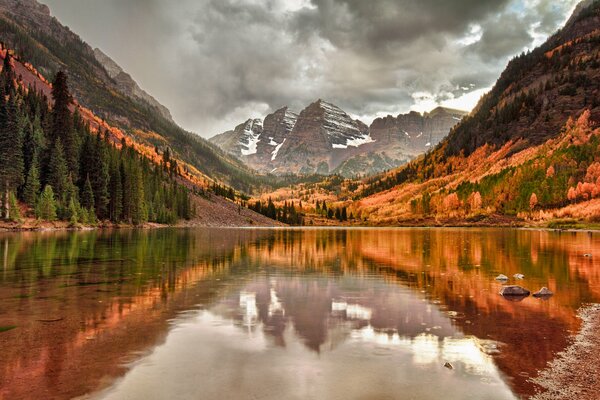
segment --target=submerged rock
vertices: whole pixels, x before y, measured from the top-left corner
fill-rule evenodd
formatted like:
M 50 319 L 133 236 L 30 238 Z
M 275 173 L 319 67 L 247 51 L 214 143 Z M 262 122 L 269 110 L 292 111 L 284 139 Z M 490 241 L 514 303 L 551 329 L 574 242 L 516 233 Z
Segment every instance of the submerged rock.
M 534 297 L 540 298 L 549 297 L 553 296 L 554 293 L 547 288 L 546 287 L 542 287 L 540 290 L 534 293 L 533 294 Z
M 514 274 L 513 277 L 520 280 L 524 279 L 525 276 L 523 274 L 517 273 L 518 274 Z
M 505 281 L 509 279 L 506 275 L 501 274 L 499 275 L 494 279 L 500 281 Z
M 525 297 L 529 296 L 531 292 L 528 290 L 520 286 L 514 285 L 510 285 L 512 286 L 505 286 L 500 290 L 500 294 L 503 296 L 521 296 Z

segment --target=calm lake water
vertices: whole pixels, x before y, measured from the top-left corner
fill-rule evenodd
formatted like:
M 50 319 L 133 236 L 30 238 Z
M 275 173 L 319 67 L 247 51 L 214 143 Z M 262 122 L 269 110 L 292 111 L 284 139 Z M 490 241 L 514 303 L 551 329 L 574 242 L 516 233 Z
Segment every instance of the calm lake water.
M 185 229 L 144 231 L 0 234 L 0 399 L 279 399 L 511 399 L 525 397 L 537 389 L 528 381 L 561 351 L 581 326 L 575 313 L 582 304 L 600 301 L 600 235 L 519 230 L 436 229 L 315 229 L 297 230 Z M 501 273 L 526 275 L 518 284 L 534 291 L 545 285 L 557 294 L 547 301 L 529 297 L 520 302 L 508 301 L 498 294 L 502 285 L 493 278 Z

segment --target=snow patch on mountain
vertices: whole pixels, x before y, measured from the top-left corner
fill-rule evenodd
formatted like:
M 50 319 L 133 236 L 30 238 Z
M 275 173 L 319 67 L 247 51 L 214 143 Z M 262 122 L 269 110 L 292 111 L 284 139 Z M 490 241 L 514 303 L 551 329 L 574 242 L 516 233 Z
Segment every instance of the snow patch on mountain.
M 374 142 L 374 141 L 371 136 L 367 134 L 368 135 L 363 135 L 360 137 L 356 137 L 348 139 L 347 140 L 345 144 L 332 144 L 333 149 L 346 149 L 349 147 L 358 147 L 365 144 Z
M 279 151 L 283 145 L 286 141 L 287 140 L 285 137 L 281 144 L 276 144 L 276 147 L 272 153 L 271 161 L 273 161 L 275 160 L 277 156 Z
M 241 154 L 245 156 L 253 155 L 257 153 L 257 146 L 260 141 L 260 137 L 262 133 L 263 122 L 259 119 L 256 119 L 247 121 L 241 138 L 239 143 L 241 147 Z

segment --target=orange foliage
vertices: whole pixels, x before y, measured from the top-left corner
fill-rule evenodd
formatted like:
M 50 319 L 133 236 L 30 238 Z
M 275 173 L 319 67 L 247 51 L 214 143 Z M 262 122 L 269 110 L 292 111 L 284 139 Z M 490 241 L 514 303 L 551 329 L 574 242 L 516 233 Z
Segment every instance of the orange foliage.
M 469 197 L 468 203 L 472 212 L 477 211 L 482 208 L 482 198 L 480 193 L 478 192 L 473 192 Z
M 529 204 L 531 210 L 534 210 L 535 208 L 538 204 L 538 199 L 536 194 L 534 193 L 532 193 Z

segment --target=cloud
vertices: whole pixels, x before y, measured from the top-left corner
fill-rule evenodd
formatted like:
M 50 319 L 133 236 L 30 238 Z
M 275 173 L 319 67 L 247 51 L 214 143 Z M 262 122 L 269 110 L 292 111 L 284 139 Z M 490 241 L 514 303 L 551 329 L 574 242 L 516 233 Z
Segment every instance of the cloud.
M 286 104 L 298 110 L 319 97 L 337 104 L 352 114 L 369 120 L 380 114 L 395 114 L 417 108 L 444 103 L 468 105 L 497 79 L 510 57 L 541 42 L 565 21 L 576 0 L 458 0 L 452 1 L 422 0 L 184 0 L 173 2 L 157 0 L 46 0 L 54 14 L 93 45 L 101 48 L 133 75 L 140 85 L 171 109 L 176 120 L 185 127 L 206 137 L 231 128 L 247 117 L 259 116 Z

